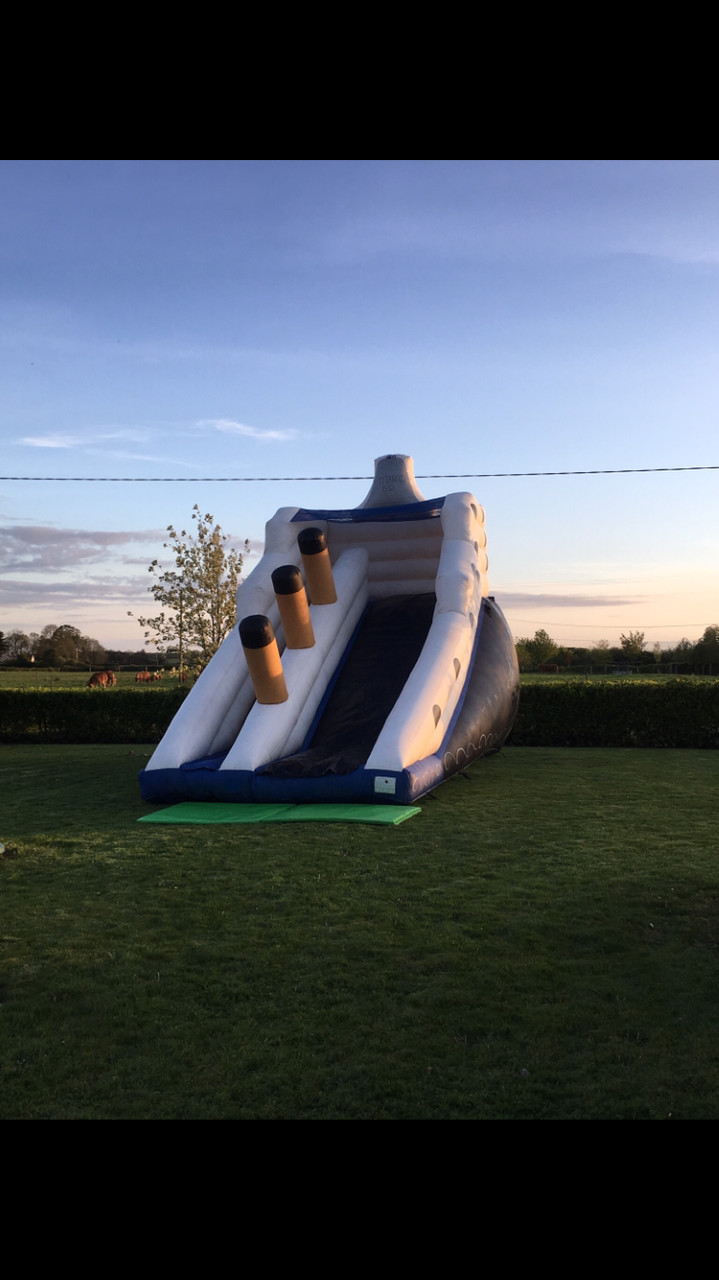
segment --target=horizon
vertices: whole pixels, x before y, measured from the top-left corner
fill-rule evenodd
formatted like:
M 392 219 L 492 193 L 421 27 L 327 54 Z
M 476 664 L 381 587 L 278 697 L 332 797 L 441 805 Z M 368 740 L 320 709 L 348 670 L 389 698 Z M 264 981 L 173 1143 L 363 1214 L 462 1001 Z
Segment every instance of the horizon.
M 696 640 L 719 618 L 719 529 L 716 522 L 719 299 L 719 161 L 142 161 L 0 161 L 0 242 L 4 267 L 0 314 L 2 472 L 0 479 L 0 631 L 41 631 L 48 623 L 72 625 L 110 649 L 141 651 L 143 630 L 126 614 L 152 612 L 147 569 L 161 553 L 168 525 L 187 528 L 195 502 L 240 546 L 250 538 L 255 565 L 267 522 L 281 506 L 339 508 L 359 505 L 371 484 L 374 459 L 394 451 L 412 456 L 420 490 L 429 498 L 468 488 L 485 509 L 490 586 L 516 639 L 543 629 L 563 648 L 586 648 L 643 630 L 647 649 Z

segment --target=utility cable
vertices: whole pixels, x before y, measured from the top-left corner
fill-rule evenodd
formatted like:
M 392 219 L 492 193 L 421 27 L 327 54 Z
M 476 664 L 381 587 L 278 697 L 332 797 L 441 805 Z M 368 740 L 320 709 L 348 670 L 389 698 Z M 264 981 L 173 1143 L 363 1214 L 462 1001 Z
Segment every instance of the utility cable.
M 350 476 L 237 476 L 171 477 L 89 476 L 0 476 L 0 482 L 22 481 L 29 482 L 150 483 L 251 483 L 361 481 L 370 481 L 374 479 L 374 475 L 356 475 Z M 489 473 L 453 473 L 449 474 L 427 473 L 415 476 L 416 480 L 441 479 L 532 478 L 537 477 L 604 475 L 641 474 L 719 470 L 719 464 L 693 466 L 541 471 Z

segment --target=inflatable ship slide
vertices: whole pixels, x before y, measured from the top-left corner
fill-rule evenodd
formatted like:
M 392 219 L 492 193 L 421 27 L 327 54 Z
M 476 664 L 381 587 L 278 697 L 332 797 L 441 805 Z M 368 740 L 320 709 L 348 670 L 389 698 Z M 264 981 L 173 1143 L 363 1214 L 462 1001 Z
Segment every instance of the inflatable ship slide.
M 519 676 L 514 642 L 502 612 L 489 592 L 483 510 L 471 493 L 461 492 L 426 501 L 416 487 L 412 458 L 392 454 L 376 460 L 374 482 L 363 504 L 347 511 L 281 508 L 267 524 L 264 555 L 237 591 L 237 623 L 191 690 L 139 778 L 142 797 L 156 804 L 191 800 L 248 803 L 411 803 L 478 758 L 501 747 L 510 732 L 518 708 Z

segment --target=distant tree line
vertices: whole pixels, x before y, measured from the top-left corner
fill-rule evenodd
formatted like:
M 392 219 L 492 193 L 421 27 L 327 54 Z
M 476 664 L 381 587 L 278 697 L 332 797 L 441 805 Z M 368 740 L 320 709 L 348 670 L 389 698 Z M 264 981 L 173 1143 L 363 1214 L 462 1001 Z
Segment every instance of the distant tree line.
M 106 651 L 99 641 L 82 634 L 78 628 L 67 624 L 49 624 L 39 632 L 26 633 L 18 629 L 2 635 L 0 643 L 0 659 L 5 665 L 24 666 L 35 665 L 57 668 L 102 665 L 106 658 Z
M 648 651 L 643 631 L 620 636 L 620 646 L 611 646 L 607 640 L 600 640 L 591 648 L 568 648 L 559 644 L 543 629 L 537 630 L 532 637 L 521 637 L 515 642 L 520 671 L 531 672 L 548 665 L 562 668 L 610 670 L 617 667 L 645 667 L 670 666 L 678 673 L 719 674 L 719 624 L 711 624 L 696 643 L 684 637 L 672 648 L 663 648 L 657 643 Z M 157 651 L 150 656 L 146 649 L 134 650 L 107 649 L 96 639 L 83 635 L 75 626 L 49 624 L 40 632 L 0 631 L 0 663 L 7 666 L 25 667 L 34 666 L 56 669 L 94 669 L 105 667 L 161 667 L 178 664 L 178 650 Z M 191 662 L 203 659 L 201 652 L 187 646 L 184 657 Z
M 644 632 L 636 631 L 621 635 L 619 646 L 611 646 L 607 640 L 600 640 L 591 648 L 567 648 L 554 641 L 545 630 L 537 630 L 533 637 L 521 637 L 515 642 L 520 671 L 535 671 L 547 666 L 557 666 L 560 670 L 570 668 L 609 670 L 617 668 L 670 666 L 676 674 L 719 674 L 719 624 L 712 624 L 706 628 L 700 639 L 695 643 L 684 637 L 674 647 L 664 648 L 657 642 L 648 651 Z
M 152 668 L 164 664 L 165 660 L 162 655 L 149 655 L 145 649 L 127 650 L 106 649 L 97 639 L 83 635 L 78 628 L 68 624 L 56 625 L 50 624 L 38 632 L 26 633 L 20 630 L 5 632 L 0 631 L 0 663 L 6 666 L 60 669 L 95 669 L 107 667 L 138 666 L 143 667 L 150 661 Z

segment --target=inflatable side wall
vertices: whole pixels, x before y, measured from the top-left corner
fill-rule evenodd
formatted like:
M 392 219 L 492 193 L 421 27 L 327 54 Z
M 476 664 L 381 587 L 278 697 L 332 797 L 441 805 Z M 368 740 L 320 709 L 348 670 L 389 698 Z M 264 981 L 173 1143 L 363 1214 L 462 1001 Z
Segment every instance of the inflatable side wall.
M 416 488 L 411 458 L 399 454 L 377 459 L 374 485 L 361 507 L 347 510 L 280 509 L 266 526 L 265 551 L 258 565 L 237 590 L 237 624 L 190 692 L 139 779 L 143 798 L 156 802 L 195 799 L 276 802 L 366 801 L 406 805 L 485 753 L 499 749 L 510 732 L 518 707 L 519 677 L 514 643 L 504 617 L 488 590 L 484 511 L 469 492 L 426 501 Z

